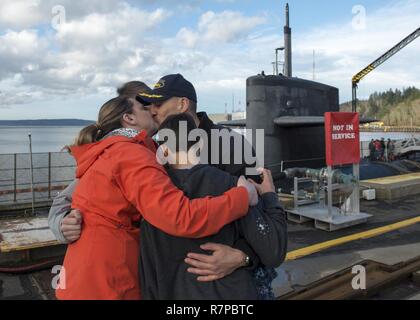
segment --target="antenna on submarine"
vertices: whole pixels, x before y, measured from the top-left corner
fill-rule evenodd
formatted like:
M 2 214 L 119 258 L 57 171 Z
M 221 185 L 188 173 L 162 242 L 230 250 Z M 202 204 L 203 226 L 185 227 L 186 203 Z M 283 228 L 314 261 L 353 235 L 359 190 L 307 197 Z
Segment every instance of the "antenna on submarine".
M 235 101 L 235 96 L 233 92 L 232 94 L 232 116 L 235 112 L 235 105 L 234 107 Z
M 284 29 L 284 42 L 285 58 L 284 71 L 284 75 L 287 77 L 292 77 L 292 32 L 290 26 L 289 8 L 289 4 L 287 2 L 285 10 L 285 21 L 286 23 Z

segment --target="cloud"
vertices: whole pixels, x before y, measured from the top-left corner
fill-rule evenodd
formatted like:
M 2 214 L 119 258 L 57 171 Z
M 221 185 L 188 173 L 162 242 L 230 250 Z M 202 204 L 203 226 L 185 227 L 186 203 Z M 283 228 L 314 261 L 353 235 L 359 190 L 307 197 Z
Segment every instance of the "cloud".
M 43 19 L 43 15 L 39 9 L 40 1 L 38 0 L 29 1 L 27 0 L 2 0 L 0 3 L 0 27 L 6 26 L 9 28 L 24 28 L 31 27 L 40 23 Z
M 63 49 L 68 50 L 73 48 L 82 49 L 96 49 L 98 45 L 100 50 L 105 49 L 111 50 L 138 43 L 144 36 L 145 32 L 156 26 L 170 16 L 170 12 L 163 9 L 159 9 L 149 12 L 138 9 L 125 4 L 122 8 L 112 13 L 100 14 L 96 13 L 90 14 L 80 19 L 63 24 L 58 30 L 56 37 Z
M 204 79 L 214 75 L 221 61 L 203 50 L 189 50 L 179 39 L 180 30 L 177 36 L 166 38 L 156 37 L 157 30 L 161 23 L 171 17 L 172 12 L 162 8 L 149 11 L 143 10 L 120 1 L 116 6 L 116 10 L 106 12 L 106 5 L 103 13 L 94 12 L 79 16 L 59 25 L 58 29 L 53 32 L 40 33 L 37 28 L 18 31 L 8 30 L 0 39 L 0 62 L 13 61 L 0 72 L 0 80 L 6 80 L 15 75 L 20 75 L 19 94 L 14 87 L 8 87 L 7 100 L 3 94 L 2 105 L 26 103 L 28 95 L 34 99 L 48 99 L 59 96 L 67 97 L 105 92 L 113 92 L 114 88 L 123 82 L 139 78 L 149 83 L 153 83 L 164 74 L 180 72 L 197 81 L 204 75 Z M 264 17 L 247 17 L 237 12 L 225 11 L 218 13 L 208 11 L 201 15 L 196 30 L 191 33 L 204 33 L 199 40 L 210 46 L 216 42 L 218 46 L 238 42 L 249 35 L 253 28 L 264 22 Z M 214 85 L 217 81 L 209 81 L 205 87 Z M 222 32 L 220 25 L 223 21 L 225 25 Z M 233 83 L 227 78 L 225 85 Z M 65 7 L 67 12 L 72 12 L 68 8 L 68 2 Z
M 184 13 L 189 12 L 197 12 L 206 0 L 138 0 L 134 1 L 114 0 L 93 0 L 85 1 L 63 0 L 0 0 L 0 29 L 11 29 L 17 31 L 42 25 L 50 25 L 57 14 L 57 12 L 54 8 L 62 7 L 65 12 L 65 17 L 67 21 L 72 21 L 77 20 L 91 14 L 101 14 L 112 13 L 127 5 L 128 2 L 139 6 L 146 5 L 151 5 L 170 8 L 175 11 Z M 215 2 L 234 2 L 234 0 L 212 0 Z M 136 27 L 142 27 L 142 23 L 138 23 Z
M 17 74 L 28 72 L 32 72 L 38 70 L 42 61 L 43 54 L 49 46 L 45 39 L 40 38 L 36 30 L 25 30 L 20 32 L 10 31 L 0 36 L 0 63 L 2 67 L 0 70 L 0 79 L 11 77 Z
M 187 47 L 191 48 L 199 44 L 212 44 L 217 45 L 234 41 L 241 41 L 256 27 L 266 22 L 266 18 L 259 16 L 248 17 L 239 12 L 229 11 L 224 11 L 220 13 L 216 13 L 212 11 L 207 11 L 200 17 L 196 31 L 186 28 L 182 28 L 177 35 L 178 40 L 184 43 Z
M 181 28 L 177 35 L 177 39 L 187 47 L 189 48 L 193 48 L 198 42 L 200 38 L 200 36 L 198 32 L 194 32 L 194 31 L 188 28 Z
M 1 100 L 2 105 L 23 103 L 22 94 L 26 93 L 34 99 L 43 99 L 63 95 L 79 95 L 95 93 L 108 87 L 115 87 L 123 82 L 137 78 L 147 66 L 155 64 L 161 51 L 160 44 L 154 44 L 152 40 L 148 38 L 147 33 L 168 18 L 171 13 L 164 9 L 158 9 L 151 11 L 144 11 L 124 3 L 118 6 L 119 9 L 110 13 L 92 13 L 60 25 L 55 33 L 49 32 L 41 34 L 37 29 L 31 29 L 19 31 L 7 30 L 0 38 L 0 63 L 2 67 L 0 73 L 0 80 L 6 80 L 18 74 L 21 78 L 20 95 L 13 88 L 9 88 L 8 97 Z M 40 96 L 39 91 L 45 93 Z M 12 99 L 14 93 L 16 100 Z
M 66 20 L 70 20 L 77 19 L 91 13 L 107 13 L 117 9 L 121 4 L 121 0 L 93 0 L 85 1 L 63 0 L 58 1 L 56 0 L 2 0 L 0 3 L 0 27 L 17 30 L 21 30 L 27 28 L 32 28 L 44 24 L 51 24 L 54 14 L 53 9 L 59 5 L 65 9 Z

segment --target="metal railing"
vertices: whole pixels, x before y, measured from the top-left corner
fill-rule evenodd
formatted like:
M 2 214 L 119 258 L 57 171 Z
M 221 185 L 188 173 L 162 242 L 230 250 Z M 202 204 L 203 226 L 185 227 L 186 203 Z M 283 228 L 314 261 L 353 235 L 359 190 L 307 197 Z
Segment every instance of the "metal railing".
M 5 205 L 27 202 L 32 200 L 32 190 L 34 193 L 36 201 L 45 201 L 53 198 L 57 195 L 53 191 L 59 191 L 65 188 L 70 182 L 74 180 L 75 172 L 75 162 L 72 156 L 65 152 L 52 152 L 48 153 L 33 153 L 33 165 L 32 169 L 34 177 L 33 188 L 31 186 L 31 176 L 30 153 L 8 154 L 0 154 L 0 204 Z
M 280 162 L 267 165 L 265 166 L 269 169 L 272 170 L 278 168 L 282 171 L 285 169 L 292 167 L 298 167 L 303 163 L 310 163 L 314 162 L 316 163 L 325 162 L 325 157 L 320 157 L 318 158 L 308 158 L 304 159 L 288 160 L 284 160 Z M 370 153 L 369 148 L 369 142 L 368 142 L 362 141 L 364 142 L 360 142 L 360 154 L 361 158 L 365 158 L 369 157 Z

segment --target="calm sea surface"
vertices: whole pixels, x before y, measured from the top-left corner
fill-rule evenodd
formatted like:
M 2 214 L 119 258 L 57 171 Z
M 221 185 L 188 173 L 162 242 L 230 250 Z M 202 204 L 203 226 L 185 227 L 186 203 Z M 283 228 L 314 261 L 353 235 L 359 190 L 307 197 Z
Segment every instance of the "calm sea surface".
M 59 152 L 64 146 L 72 143 L 82 127 L 56 127 L 52 126 L 40 127 L 16 127 L 0 126 L 0 154 L 17 153 L 29 153 L 29 144 L 28 133 L 31 133 L 32 137 L 32 148 L 34 153 L 45 152 Z
M 0 154 L 21 153 L 29 153 L 29 147 L 28 132 L 32 134 L 33 153 L 46 152 L 59 152 L 64 146 L 72 143 L 82 127 L 55 127 L 51 126 L 41 127 L 16 127 L 0 126 Z M 400 140 L 408 138 L 413 135 L 409 133 L 388 133 L 375 132 L 373 133 L 361 133 L 361 141 L 370 141 L 370 139 L 390 138 L 396 140 Z M 414 133 L 416 137 L 420 138 L 420 133 Z

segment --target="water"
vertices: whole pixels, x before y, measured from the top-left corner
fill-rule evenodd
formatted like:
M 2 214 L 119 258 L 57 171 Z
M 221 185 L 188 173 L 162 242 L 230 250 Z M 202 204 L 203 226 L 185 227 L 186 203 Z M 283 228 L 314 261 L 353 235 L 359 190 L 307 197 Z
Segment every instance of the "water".
M 32 196 L 30 191 L 31 185 L 31 177 L 28 133 L 30 132 L 32 136 L 33 162 L 33 172 L 36 201 L 51 199 L 65 186 L 74 179 L 75 171 L 75 163 L 73 157 L 66 152 L 60 152 L 63 147 L 72 143 L 82 127 L 58 127 L 48 126 L 22 127 L 0 126 L 0 204 L 30 201 Z M 16 189 L 20 191 L 17 194 L 13 191 Z M 47 152 L 51 152 L 50 156 Z M 13 154 L 17 154 L 16 158 Z
M 375 139 L 374 140 L 383 138 L 386 140 L 389 138 L 393 140 L 404 140 L 413 137 L 420 138 L 420 132 L 415 132 L 411 133 L 407 132 L 362 132 L 361 135 L 360 140 L 363 141 L 370 141 L 371 139 Z
M 0 154 L 21 153 L 29 153 L 28 133 L 31 132 L 32 136 L 33 150 L 34 153 L 43 152 L 59 152 L 64 146 L 72 143 L 82 127 L 57 127 L 53 126 L 39 127 L 12 127 L 0 126 Z M 361 135 L 361 141 L 370 141 L 371 139 L 390 138 L 396 140 L 400 140 L 409 138 L 413 136 L 413 135 L 420 139 L 420 133 L 386 132 L 363 132 Z
M 31 132 L 33 145 L 34 180 L 36 188 L 43 188 L 43 190 L 35 192 L 35 196 L 37 200 L 54 197 L 57 191 L 57 187 L 64 186 L 74 179 L 74 171 L 75 165 L 73 157 L 66 152 L 60 152 L 64 146 L 72 143 L 82 127 L 55 127 L 51 126 L 41 127 L 12 127 L 0 126 L 0 204 L 14 201 L 14 181 L 16 180 L 18 190 L 29 190 L 30 186 L 30 159 L 28 154 L 29 150 L 28 133 Z M 392 133 L 370 132 L 361 134 L 361 148 L 363 157 L 369 155 L 368 142 L 370 139 L 391 138 L 397 140 L 409 138 L 413 135 L 409 133 Z M 29 201 L 32 194 L 26 191 L 17 194 L 16 201 Z M 420 138 L 420 133 L 414 133 L 416 137 Z M 45 191 L 51 186 L 53 189 L 49 192 Z M 49 159 L 47 152 L 52 152 Z M 16 164 L 17 170 L 16 174 L 14 169 Z M 14 156 L 15 152 L 18 156 Z
M 22 127 L 0 126 L 0 154 L 21 153 L 29 153 L 29 144 L 28 133 L 32 133 L 32 148 L 34 153 L 45 152 L 60 152 L 63 147 L 72 143 L 82 127 L 60 127 L 50 126 Z

